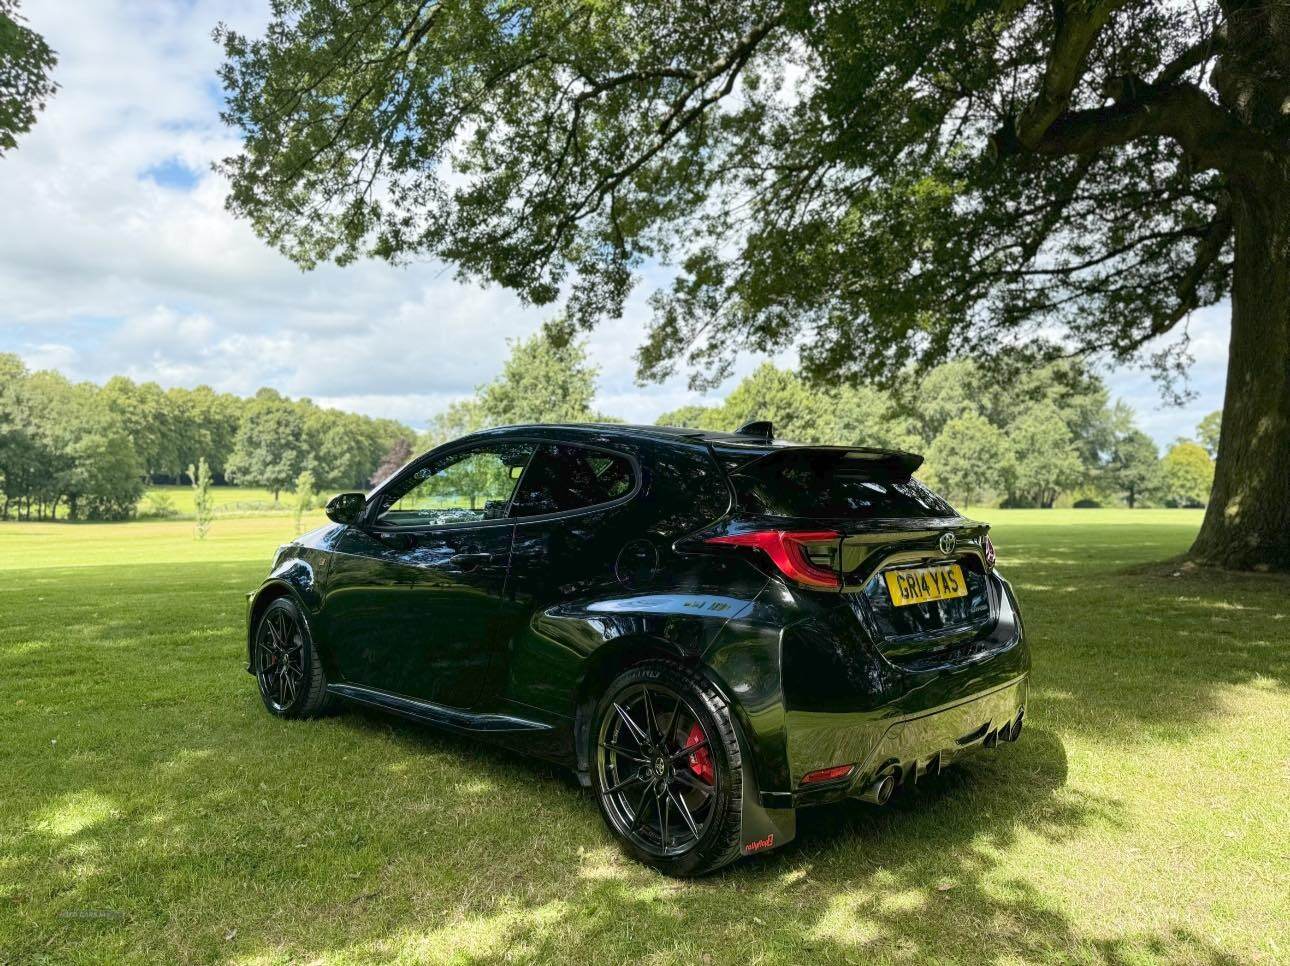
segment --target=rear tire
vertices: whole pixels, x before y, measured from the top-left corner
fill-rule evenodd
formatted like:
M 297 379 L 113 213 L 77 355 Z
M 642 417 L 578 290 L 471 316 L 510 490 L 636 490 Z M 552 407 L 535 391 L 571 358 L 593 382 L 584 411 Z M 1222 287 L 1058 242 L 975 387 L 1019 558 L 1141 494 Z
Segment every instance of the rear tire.
M 669 661 L 655 660 L 628 669 L 613 681 L 598 704 L 590 735 L 591 780 L 603 818 L 628 855 L 673 876 L 696 876 L 709 873 L 739 858 L 742 823 L 742 760 L 734 723 L 725 700 L 702 675 Z
M 299 608 L 290 597 L 279 597 L 266 606 L 257 624 L 252 652 L 252 669 L 258 682 L 260 695 L 267 710 L 274 716 L 291 719 L 315 717 L 332 708 L 334 700 L 326 691 L 327 682 L 306 622 Z

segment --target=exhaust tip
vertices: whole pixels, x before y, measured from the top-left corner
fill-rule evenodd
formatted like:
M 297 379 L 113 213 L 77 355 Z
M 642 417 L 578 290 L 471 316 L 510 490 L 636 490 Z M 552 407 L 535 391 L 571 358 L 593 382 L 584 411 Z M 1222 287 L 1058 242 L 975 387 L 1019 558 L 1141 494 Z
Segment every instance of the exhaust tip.
M 893 774 L 886 774 L 877 784 L 876 795 L 878 804 L 884 805 L 888 802 L 896 787 L 896 780 Z
M 894 773 L 889 772 L 869 785 L 860 797 L 865 801 L 878 805 L 885 805 L 890 799 L 896 787 L 897 781 Z

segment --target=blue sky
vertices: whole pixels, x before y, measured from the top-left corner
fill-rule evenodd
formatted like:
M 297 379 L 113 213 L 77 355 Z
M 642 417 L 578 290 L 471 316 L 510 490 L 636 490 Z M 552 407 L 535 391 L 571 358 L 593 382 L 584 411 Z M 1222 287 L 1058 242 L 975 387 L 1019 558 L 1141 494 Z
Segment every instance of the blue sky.
M 495 375 L 506 355 L 505 339 L 529 335 L 546 316 L 502 290 L 458 283 L 449 268 L 427 262 L 401 270 L 373 262 L 302 273 L 223 210 L 224 186 L 209 164 L 237 149 L 235 138 L 220 123 L 215 69 L 221 59 L 210 32 L 219 21 L 253 33 L 264 23 L 269 0 L 138 0 L 45 0 L 24 4 L 24 14 L 61 55 L 56 76 L 61 88 L 34 129 L 0 165 L 0 351 L 18 352 L 33 368 L 56 368 L 74 378 L 100 381 L 117 372 L 167 385 L 207 385 L 243 394 L 268 384 L 294 396 L 423 425 L 437 411 Z M 1136 408 L 1140 422 L 1162 445 L 1191 432 L 1202 415 L 1221 406 L 1227 349 L 1227 305 L 1198 312 L 1189 323 L 1194 364 L 1188 381 L 1195 398 L 1184 407 L 1165 406 L 1147 372 L 1128 368 L 1106 370 L 1110 391 Z M 601 370 L 598 409 L 639 422 L 687 402 L 717 401 L 735 382 L 705 397 L 687 390 L 682 379 L 647 388 L 635 385 L 632 356 L 648 321 L 647 286 L 640 287 L 622 320 L 603 326 L 590 339 L 590 352 Z M 761 359 L 747 357 L 738 372 L 749 372 Z

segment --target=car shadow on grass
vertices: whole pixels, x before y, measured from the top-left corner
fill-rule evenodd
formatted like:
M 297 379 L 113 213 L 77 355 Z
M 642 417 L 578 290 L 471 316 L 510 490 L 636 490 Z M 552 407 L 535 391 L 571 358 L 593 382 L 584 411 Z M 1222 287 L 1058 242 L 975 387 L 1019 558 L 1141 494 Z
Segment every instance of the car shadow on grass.
M 1018 745 L 976 755 L 897 794 L 885 809 L 852 802 L 800 811 L 798 839 L 787 847 L 697 880 L 672 880 L 620 856 L 600 824 L 594 800 L 567 772 L 461 738 L 442 735 L 363 711 L 346 723 L 360 732 L 385 731 L 412 754 L 460 755 L 462 768 L 483 775 L 489 785 L 521 781 L 537 799 L 557 794 L 564 808 L 579 811 L 579 828 L 596 827 L 586 846 L 551 862 L 527 863 L 523 858 L 541 855 L 548 831 L 539 823 L 513 829 L 504 854 L 452 903 L 451 925 L 398 929 L 400 948 L 434 958 L 432 950 L 462 961 L 616 959 L 713 963 L 834 961 L 976 962 L 1014 957 L 1031 962 L 1129 962 L 1142 957 L 1223 965 L 1238 961 L 1186 929 L 1151 930 L 1109 940 L 1071 920 L 1025 880 L 999 876 L 999 856 L 1035 837 L 1060 845 L 1094 824 L 1113 831 L 1124 824 L 1121 803 L 1068 789 L 1065 747 L 1055 733 L 1032 727 Z M 389 938 L 365 939 L 310 952 L 326 957 L 367 959 L 390 947 Z
M 97 764 L 35 810 L 7 842 L 6 875 L 21 885 L 3 897 L 32 926 L 0 958 L 75 960 L 440 962 L 977 962 L 989 960 L 1120 962 L 1148 959 L 1220 964 L 1235 961 L 1188 931 L 1151 929 L 1107 939 L 1092 923 L 1075 922 L 1036 884 L 1003 871 L 1004 859 L 1017 852 L 1086 838 L 1091 827 L 1114 833 L 1124 822 L 1122 804 L 1068 787 L 1066 749 L 1056 733 L 1031 726 L 1017 745 L 975 756 L 899 795 L 884 809 L 851 803 L 802 812 L 799 838 L 787 847 L 695 881 L 672 880 L 619 855 L 590 795 L 565 771 L 501 749 L 359 709 L 314 722 L 283 722 L 263 716 L 249 693 L 198 742 L 193 732 L 158 730 L 150 755 Z

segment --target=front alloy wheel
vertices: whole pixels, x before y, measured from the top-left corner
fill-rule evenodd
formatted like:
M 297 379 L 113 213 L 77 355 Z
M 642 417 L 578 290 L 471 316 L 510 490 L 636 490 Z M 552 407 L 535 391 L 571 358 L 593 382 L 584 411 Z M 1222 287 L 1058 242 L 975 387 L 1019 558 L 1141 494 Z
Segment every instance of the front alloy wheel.
M 264 705 L 273 715 L 290 718 L 314 716 L 324 710 L 330 702 L 326 690 L 326 679 L 314 649 L 307 625 L 296 604 L 286 596 L 272 601 L 262 613 L 256 628 L 252 651 L 252 670 L 257 680 Z

